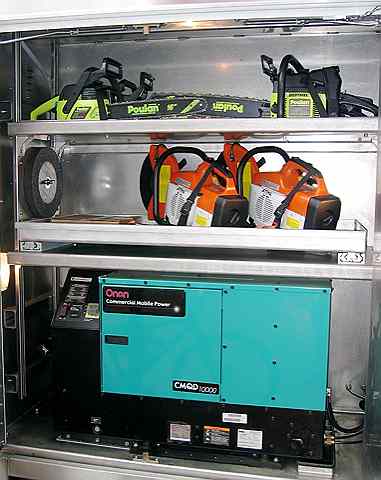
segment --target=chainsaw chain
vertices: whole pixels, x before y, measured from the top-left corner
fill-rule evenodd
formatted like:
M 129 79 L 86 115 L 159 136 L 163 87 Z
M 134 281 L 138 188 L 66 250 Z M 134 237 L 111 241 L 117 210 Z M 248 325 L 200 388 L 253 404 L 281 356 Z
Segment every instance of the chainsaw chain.
M 242 100 L 265 102 L 270 106 L 270 101 L 267 99 L 260 99 L 252 97 L 244 96 L 238 96 L 221 94 L 211 93 L 194 93 L 172 92 L 167 93 L 165 92 L 156 92 L 151 95 L 146 101 L 158 99 L 165 99 L 169 97 L 179 97 L 186 98 L 190 97 L 195 98 L 213 97 L 220 98 L 228 98 L 233 99 L 237 101 Z

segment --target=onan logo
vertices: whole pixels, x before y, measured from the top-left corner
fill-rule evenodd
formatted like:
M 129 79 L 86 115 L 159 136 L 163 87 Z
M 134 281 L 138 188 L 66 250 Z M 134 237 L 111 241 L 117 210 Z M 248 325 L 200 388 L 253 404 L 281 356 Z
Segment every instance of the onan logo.
M 105 291 L 105 295 L 107 298 L 122 299 L 128 299 L 129 297 L 129 293 L 130 292 L 126 291 L 115 290 L 111 288 L 107 288 Z

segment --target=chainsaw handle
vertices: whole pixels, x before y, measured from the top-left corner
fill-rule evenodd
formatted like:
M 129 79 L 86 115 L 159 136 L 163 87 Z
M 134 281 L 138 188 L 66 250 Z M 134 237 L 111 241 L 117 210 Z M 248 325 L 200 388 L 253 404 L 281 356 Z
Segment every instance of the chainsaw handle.
M 109 57 L 105 57 L 102 61 L 102 65 L 100 68 L 94 67 L 90 67 L 84 70 L 76 84 L 75 84 L 70 96 L 63 108 L 63 113 L 68 115 L 71 111 L 84 89 L 88 87 L 92 87 L 96 89 L 97 93 L 97 101 L 101 119 L 107 119 L 107 114 L 103 96 L 100 90 L 101 85 L 100 81 L 104 78 L 108 80 L 113 94 L 117 97 L 118 101 L 122 101 L 119 84 L 117 80 L 122 79 L 123 75 L 122 65 L 117 61 Z
M 94 72 L 98 71 L 99 69 L 94 67 L 90 67 L 85 69 L 81 75 L 78 81 L 74 86 L 72 90 L 71 94 L 67 101 L 62 110 L 64 114 L 69 114 L 72 109 L 83 91 L 87 84 L 91 82 L 91 78 Z
M 195 154 L 205 162 L 212 163 L 211 159 L 207 155 L 206 153 L 196 147 L 176 146 L 166 150 L 157 158 L 154 169 L 153 182 L 153 215 L 156 222 L 161 225 L 168 225 L 168 222 L 164 219 L 160 217 L 159 204 L 160 176 L 161 168 L 167 158 L 172 155 L 178 153 L 188 153 Z
M 260 58 L 261 58 L 261 62 L 262 70 L 265 75 L 269 76 L 272 81 L 274 81 L 277 79 L 278 73 L 277 75 L 277 70 L 273 62 L 272 58 L 268 56 L 263 54 Z
M 217 158 L 216 160 L 209 158 L 205 161 L 208 163 L 212 164 L 214 169 L 218 171 L 228 178 L 233 178 L 232 172 L 229 169 L 224 160 L 224 155 L 222 151 Z
M 298 158 L 292 158 L 291 161 L 299 160 L 301 162 L 295 162 L 297 163 L 306 165 L 305 175 L 301 177 L 297 183 L 281 203 L 276 209 L 274 213 L 274 224 L 273 224 L 276 228 L 280 228 L 281 220 L 284 213 L 292 201 L 295 196 L 308 181 L 312 178 L 314 178 L 318 173 L 321 177 L 321 173 L 314 167 L 310 163 L 305 162 Z
M 123 80 L 124 84 L 129 88 L 130 88 L 132 93 L 124 96 L 124 101 L 128 101 L 145 100 L 149 93 L 153 91 L 153 86 L 155 78 L 150 74 L 146 72 L 140 72 L 140 82 L 138 87 L 133 83 L 127 80 Z
M 30 120 L 37 120 L 40 116 L 44 114 L 52 111 L 55 109 L 60 98 L 59 95 L 56 96 L 48 100 L 34 109 L 30 114 Z
M 370 113 L 374 116 L 378 116 L 379 109 L 377 105 L 373 103 L 372 99 L 366 97 L 362 97 L 346 93 L 340 93 L 340 98 L 339 102 L 341 107 L 347 105 L 355 108 L 360 109 L 360 111 L 364 110 Z M 349 112 L 349 116 L 351 116 L 350 114 Z M 343 110 L 343 108 L 340 109 Z
M 306 172 L 310 173 L 310 176 L 322 177 L 322 176 L 321 172 L 312 165 L 312 164 L 305 161 L 298 157 L 291 157 L 290 160 L 291 161 L 301 166 Z
M 279 68 L 278 83 L 278 93 L 277 97 L 278 107 L 278 112 L 277 116 L 283 118 L 285 115 L 285 100 L 286 84 L 287 70 L 291 65 L 297 73 L 308 72 L 299 61 L 292 55 L 288 54 L 282 58 Z
M 237 186 L 239 195 L 243 196 L 243 174 L 245 167 L 247 163 L 253 156 L 257 154 L 268 153 L 276 153 L 282 157 L 285 162 L 289 162 L 290 158 L 286 151 L 278 147 L 274 146 L 261 146 L 259 147 L 255 147 L 247 151 L 242 158 L 239 164 L 237 171 Z
M 105 77 L 109 79 L 116 79 L 121 80 L 123 77 L 123 68 L 121 63 L 114 59 L 109 57 L 104 57 L 102 61 L 102 69 L 104 72 Z

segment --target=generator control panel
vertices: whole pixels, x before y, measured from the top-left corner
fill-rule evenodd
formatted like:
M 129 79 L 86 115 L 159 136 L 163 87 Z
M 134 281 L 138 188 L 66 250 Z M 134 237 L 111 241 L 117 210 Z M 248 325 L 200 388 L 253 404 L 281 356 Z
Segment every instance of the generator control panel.
M 71 269 L 69 271 L 62 291 L 61 300 L 56 312 L 52 325 L 55 328 L 67 328 L 91 330 L 99 330 L 99 292 L 98 277 L 108 272 L 103 271 L 95 271 Z

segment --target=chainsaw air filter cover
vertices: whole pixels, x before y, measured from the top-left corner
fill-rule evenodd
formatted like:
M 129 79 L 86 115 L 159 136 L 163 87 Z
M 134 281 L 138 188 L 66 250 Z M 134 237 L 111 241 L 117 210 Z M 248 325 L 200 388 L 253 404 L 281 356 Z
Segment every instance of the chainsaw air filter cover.
M 62 169 L 57 155 L 54 150 L 48 147 L 40 148 L 32 147 L 27 150 L 24 156 L 23 163 L 23 190 L 25 202 L 31 214 L 37 218 L 43 218 L 52 217 L 59 207 L 62 198 L 63 188 L 63 178 Z

